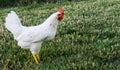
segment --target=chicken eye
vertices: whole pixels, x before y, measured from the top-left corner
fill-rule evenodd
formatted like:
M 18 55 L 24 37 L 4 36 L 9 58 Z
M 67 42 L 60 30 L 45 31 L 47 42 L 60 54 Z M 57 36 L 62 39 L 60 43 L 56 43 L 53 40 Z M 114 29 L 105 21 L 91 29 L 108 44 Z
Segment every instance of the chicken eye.
M 63 15 L 59 14 L 58 13 L 58 17 L 61 17 Z

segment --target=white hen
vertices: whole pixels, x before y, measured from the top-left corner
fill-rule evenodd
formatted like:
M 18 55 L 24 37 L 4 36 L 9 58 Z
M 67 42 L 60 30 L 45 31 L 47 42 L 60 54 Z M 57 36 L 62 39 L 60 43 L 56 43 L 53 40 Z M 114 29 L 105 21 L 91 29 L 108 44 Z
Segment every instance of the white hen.
M 27 27 L 22 25 L 19 18 L 15 12 L 13 11 L 10 12 L 6 18 L 5 26 L 13 35 L 15 40 L 17 40 L 18 44 L 21 48 L 28 49 L 30 49 L 31 53 L 32 53 L 35 60 L 37 64 L 40 62 L 40 59 L 38 54 L 41 48 L 41 45 L 44 41 L 53 39 L 55 37 L 58 23 L 58 21 L 61 21 L 63 19 L 64 13 L 62 9 L 58 9 L 58 11 L 52 14 L 46 21 L 41 24 L 37 26 L 35 26 Z

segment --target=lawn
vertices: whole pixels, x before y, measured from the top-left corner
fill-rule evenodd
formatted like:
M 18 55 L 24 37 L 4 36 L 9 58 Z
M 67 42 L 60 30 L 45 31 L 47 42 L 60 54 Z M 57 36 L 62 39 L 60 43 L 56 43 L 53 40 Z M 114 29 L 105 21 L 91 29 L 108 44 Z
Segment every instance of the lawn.
M 0 9 L 0 70 L 120 70 L 120 0 L 87 0 L 89 1 L 73 2 L 63 2 L 59 4 L 34 4 L 29 6 L 17 7 L 8 8 L 4 9 Z M 40 52 L 41 62 L 38 66 L 35 62 L 30 51 L 29 50 L 21 49 L 18 45 L 17 47 L 17 42 L 14 40 L 12 35 L 4 26 L 5 18 L 10 11 L 13 10 L 18 14 L 24 26 L 31 26 L 40 24 L 46 20 L 52 13 L 56 12 L 57 8 L 62 8 L 65 12 L 66 17 L 65 17 L 63 21 L 58 24 L 58 29 L 56 37 L 53 40 L 49 41 L 43 43 L 41 51 Z

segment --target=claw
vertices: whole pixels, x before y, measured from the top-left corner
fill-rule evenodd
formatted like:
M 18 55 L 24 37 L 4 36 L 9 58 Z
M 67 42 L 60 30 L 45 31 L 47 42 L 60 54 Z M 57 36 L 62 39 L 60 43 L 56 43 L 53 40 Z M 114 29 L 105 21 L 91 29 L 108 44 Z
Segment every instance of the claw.
M 38 60 L 38 62 L 40 62 L 40 58 L 38 53 L 36 53 L 36 56 Z
M 37 53 L 34 55 L 33 56 L 36 63 L 37 64 L 41 63 L 40 62 L 40 58 L 38 53 Z
M 35 55 L 33 55 L 34 59 L 37 65 L 39 63 Z

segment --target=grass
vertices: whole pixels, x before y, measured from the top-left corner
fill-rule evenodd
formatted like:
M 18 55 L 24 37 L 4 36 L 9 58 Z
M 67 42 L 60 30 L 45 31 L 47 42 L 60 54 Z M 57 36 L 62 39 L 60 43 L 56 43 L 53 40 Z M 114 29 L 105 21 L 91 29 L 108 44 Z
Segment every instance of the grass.
M 60 4 L 40 4 L 32 5 L 25 7 L 21 7 L 2 9 L 0 11 L 0 69 L 3 70 L 120 70 L 120 19 L 120 1 L 118 0 L 96 0 L 92 1 L 74 2 L 64 2 Z M 59 8 L 60 6 L 65 12 L 66 17 L 63 21 L 59 23 L 57 34 L 54 40 L 53 40 L 43 43 L 42 48 L 40 52 L 41 62 L 39 65 L 36 65 L 32 56 L 29 50 L 26 50 L 22 49 L 18 46 L 17 46 L 16 42 L 13 38 L 12 34 L 5 29 L 3 23 L 4 25 L 5 18 L 10 11 L 12 10 L 16 11 L 20 18 L 23 25 L 28 26 L 37 25 L 43 22 L 49 16 Z

